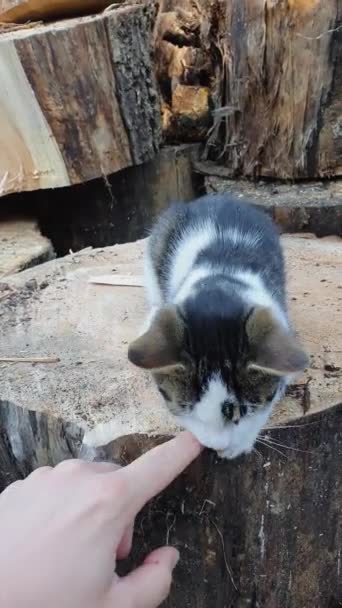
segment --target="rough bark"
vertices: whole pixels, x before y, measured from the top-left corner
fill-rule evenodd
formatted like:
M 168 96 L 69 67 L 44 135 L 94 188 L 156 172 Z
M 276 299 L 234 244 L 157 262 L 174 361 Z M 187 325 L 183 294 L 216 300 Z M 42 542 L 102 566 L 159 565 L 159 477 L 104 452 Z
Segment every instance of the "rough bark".
M 0 95 L 0 118 L 2 126 L 0 154 L 1 169 L 0 194 L 19 191 L 70 185 L 96 178 L 151 159 L 158 149 L 160 136 L 160 112 L 150 56 L 150 34 L 153 11 L 143 5 L 132 5 L 114 9 L 96 16 L 73 19 L 2 34 L 0 38 L 0 69 L 3 77 Z
M 44 20 L 69 15 L 77 16 L 87 13 L 95 12 L 103 9 L 111 4 L 110 0 L 17 0 L 1 0 L 0 5 L 0 22 L 7 23 L 18 23 L 28 21 L 44 19 Z
M 282 178 L 305 178 L 328 177 L 342 174 L 342 133 L 341 129 L 342 99 L 342 5 L 332 0 L 324 2 L 285 2 L 237 0 L 201 0 L 195 3 L 171 0 L 165 3 L 160 17 L 157 41 L 158 55 L 157 72 L 163 97 L 164 125 L 165 136 L 175 140 L 178 128 L 181 139 L 185 136 L 181 126 L 189 113 L 186 106 L 174 108 L 174 96 L 178 85 L 209 86 L 210 92 L 207 115 L 213 105 L 212 126 L 207 133 L 208 155 L 226 166 L 232 175 L 259 176 Z M 192 116 L 189 138 L 194 138 L 203 131 L 203 110 L 201 119 Z
M 340 312 L 339 267 L 342 253 L 339 241 L 299 237 L 283 237 L 288 262 L 290 303 L 296 327 L 312 356 L 309 373 L 289 393 L 277 410 L 266 433 L 275 443 L 272 447 L 256 446 L 260 453 L 230 463 L 217 460 L 214 454 L 206 453 L 165 493 L 145 509 L 136 525 L 135 564 L 153 547 L 168 542 L 181 548 L 182 556 L 171 597 L 165 605 L 174 608 L 213 607 L 244 608 L 248 606 L 267 608 L 337 608 L 341 599 L 341 494 L 340 473 L 342 464 L 341 333 L 336 320 Z M 133 275 L 142 272 L 142 242 L 74 254 L 8 278 L 7 295 L 0 303 L 1 340 L 0 345 L 0 489 L 40 465 L 53 464 L 75 455 L 89 460 L 106 459 L 125 464 L 150 447 L 176 432 L 175 422 L 167 416 L 149 376 L 138 371 L 127 363 L 127 343 L 136 336 L 144 313 L 144 297 L 142 288 L 101 286 L 88 283 L 90 278 L 106 274 Z M 3 356 L 29 357 L 27 362 L 2 363 Z M 52 356 L 51 363 L 30 363 L 30 356 Z M 311 272 L 316 262 L 317 272 Z
M 11 482 L 26 477 L 31 471 L 40 466 L 49 466 L 54 465 L 63 460 L 77 457 L 82 443 L 83 433 L 82 429 L 76 424 L 50 416 L 43 412 L 39 412 L 18 407 L 7 401 L 0 400 L 0 492 Z
M 136 522 L 133 554 L 129 560 L 119 565 L 120 573 L 125 574 L 134 565 L 139 565 L 148 552 L 165 543 L 175 546 L 181 551 L 182 559 L 177 569 L 171 595 L 164 605 L 172 608 L 224 608 L 244 608 L 248 606 L 263 608 L 339 608 L 342 601 L 341 556 L 342 538 L 341 513 L 342 493 L 340 478 L 342 459 L 342 404 L 320 413 L 296 420 L 294 427 L 267 430 L 267 437 L 278 443 L 272 447 L 258 446 L 258 452 L 233 462 L 218 461 L 214 454 L 207 452 L 165 492 L 146 507 Z M 75 425 L 66 424 L 45 415 L 19 409 L 12 404 L 2 402 L 0 436 L 0 490 L 16 479 L 22 478 L 38 465 L 54 465 L 65 458 L 80 457 L 86 460 L 113 461 L 124 465 L 168 437 L 137 434 L 124 436 L 108 445 L 94 449 L 82 443 L 82 431 Z M 14 430 L 18 434 L 25 439 L 14 452 L 11 445 Z
M 272 430 L 267 436 L 287 447 L 273 449 L 257 446 L 260 453 L 229 463 L 218 462 L 214 455 L 207 453 L 192 466 L 186 474 L 144 510 L 136 525 L 134 564 L 139 564 L 148 551 L 167 542 L 180 549 L 182 557 L 170 599 L 164 605 L 173 608 L 244 608 L 252 606 L 260 608 L 338 608 L 342 600 L 341 554 L 342 538 L 342 520 L 341 516 L 342 490 L 340 475 L 342 463 L 342 404 L 321 414 L 296 421 L 296 428 Z M 123 464 L 129 462 L 153 443 L 142 437 L 134 437 L 124 441 L 120 446 L 114 444 L 99 452 L 98 457 L 112 459 Z

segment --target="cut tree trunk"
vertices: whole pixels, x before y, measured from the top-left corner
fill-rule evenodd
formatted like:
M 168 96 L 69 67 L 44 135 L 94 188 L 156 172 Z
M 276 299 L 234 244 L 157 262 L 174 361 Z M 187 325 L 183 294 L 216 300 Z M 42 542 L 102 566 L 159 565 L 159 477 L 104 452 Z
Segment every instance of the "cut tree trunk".
M 165 605 L 174 608 L 212 607 L 313 608 L 337 608 L 342 600 L 341 575 L 341 544 L 342 390 L 341 325 L 336 321 L 341 317 L 342 301 L 340 270 L 342 259 L 341 241 L 336 238 L 322 239 L 306 236 L 283 236 L 288 268 L 290 306 L 296 326 L 311 356 L 310 370 L 289 391 L 282 404 L 278 406 L 264 434 L 272 438 L 273 446 L 258 446 L 259 452 L 232 462 L 218 461 L 215 454 L 207 452 L 165 493 L 153 501 L 143 512 L 137 523 L 133 562 L 137 563 L 154 547 L 167 543 L 178 546 L 183 554 L 171 596 Z M 2 339 L 0 343 L 0 484 L 2 488 L 16 478 L 25 476 L 35 467 L 78 455 L 88 460 L 103 459 L 125 463 L 177 431 L 174 420 L 168 415 L 149 376 L 127 363 L 127 345 L 137 335 L 145 310 L 143 289 L 131 283 L 141 284 L 143 241 L 133 244 L 81 252 L 8 278 L 5 296 L 0 303 L 0 320 Z M 129 277 L 126 286 L 96 285 L 90 279 L 116 274 Z M 5 357 L 18 358 L 18 362 L 4 363 Z M 35 362 L 37 357 L 48 359 L 44 364 Z M 120 565 L 123 573 L 130 564 Z
M 211 102 L 213 109 L 212 127 L 207 133 L 207 154 L 228 168 L 231 174 L 251 177 L 298 178 L 330 177 L 342 174 L 342 4 L 334 0 L 277 2 L 269 0 L 262 2 L 246 0 L 200 0 L 196 3 L 182 0 L 170 0 L 163 3 L 163 9 L 159 18 L 156 38 L 157 54 L 157 73 L 163 98 L 163 124 L 166 137 L 173 140 L 186 137 L 184 124 L 189 123 L 188 138 L 195 139 L 203 133 L 203 117 L 207 120 Z M 194 85 L 211 91 L 206 108 L 202 107 L 200 117 L 189 112 L 185 88 L 189 86 L 189 95 Z M 183 105 L 179 103 L 178 86 L 182 87 Z
M 0 35 L 0 71 L 1 75 L 0 106 L 1 133 L 0 138 L 0 194 L 75 184 L 106 175 L 127 167 L 151 160 L 158 149 L 160 137 L 160 112 L 150 54 L 150 33 L 154 10 L 143 5 L 133 5 L 114 9 L 96 16 L 79 18 L 8 32 Z

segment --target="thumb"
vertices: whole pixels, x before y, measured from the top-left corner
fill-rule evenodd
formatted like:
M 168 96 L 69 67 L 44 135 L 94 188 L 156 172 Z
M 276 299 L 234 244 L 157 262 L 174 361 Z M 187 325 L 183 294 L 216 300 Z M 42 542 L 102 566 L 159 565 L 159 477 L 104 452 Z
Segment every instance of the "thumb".
M 142 565 L 127 576 L 119 580 L 114 586 L 111 601 L 113 606 L 119 606 L 123 608 L 157 608 L 165 600 L 169 593 L 172 581 L 172 572 L 176 565 L 179 559 L 179 554 L 177 550 L 171 547 L 163 547 L 154 551 L 147 557 Z

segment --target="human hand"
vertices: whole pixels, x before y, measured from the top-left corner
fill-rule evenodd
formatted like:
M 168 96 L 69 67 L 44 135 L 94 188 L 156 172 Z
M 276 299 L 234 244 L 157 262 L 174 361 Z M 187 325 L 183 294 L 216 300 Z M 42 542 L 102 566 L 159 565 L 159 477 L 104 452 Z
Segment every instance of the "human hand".
M 46 467 L 38 469 L 25 480 L 16 482 L 7 488 L 0 496 L 0 605 L 9 608 L 156 608 L 168 595 L 172 578 L 172 571 L 178 560 L 178 553 L 175 548 L 165 547 L 156 550 L 147 557 L 142 565 L 126 577 L 120 578 L 115 574 L 116 560 L 127 556 L 131 548 L 134 518 L 146 502 L 170 484 L 200 453 L 201 447 L 191 434 L 184 431 L 174 439 L 155 448 L 121 470 L 109 463 L 87 463 L 75 460 L 65 461 L 54 468 Z

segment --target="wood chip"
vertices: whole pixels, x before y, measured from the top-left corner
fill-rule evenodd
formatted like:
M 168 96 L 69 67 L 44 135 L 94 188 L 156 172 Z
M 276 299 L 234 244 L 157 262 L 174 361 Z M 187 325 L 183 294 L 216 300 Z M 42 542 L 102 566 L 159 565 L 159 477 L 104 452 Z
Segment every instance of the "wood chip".
M 0 363 L 44 363 L 46 364 L 57 363 L 61 360 L 60 359 L 56 357 L 0 357 Z
M 142 287 L 144 286 L 143 277 L 139 276 L 129 275 L 116 275 L 107 275 L 96 277 L 89 279 L 89 283 L 102 285 L 119 286 Z

